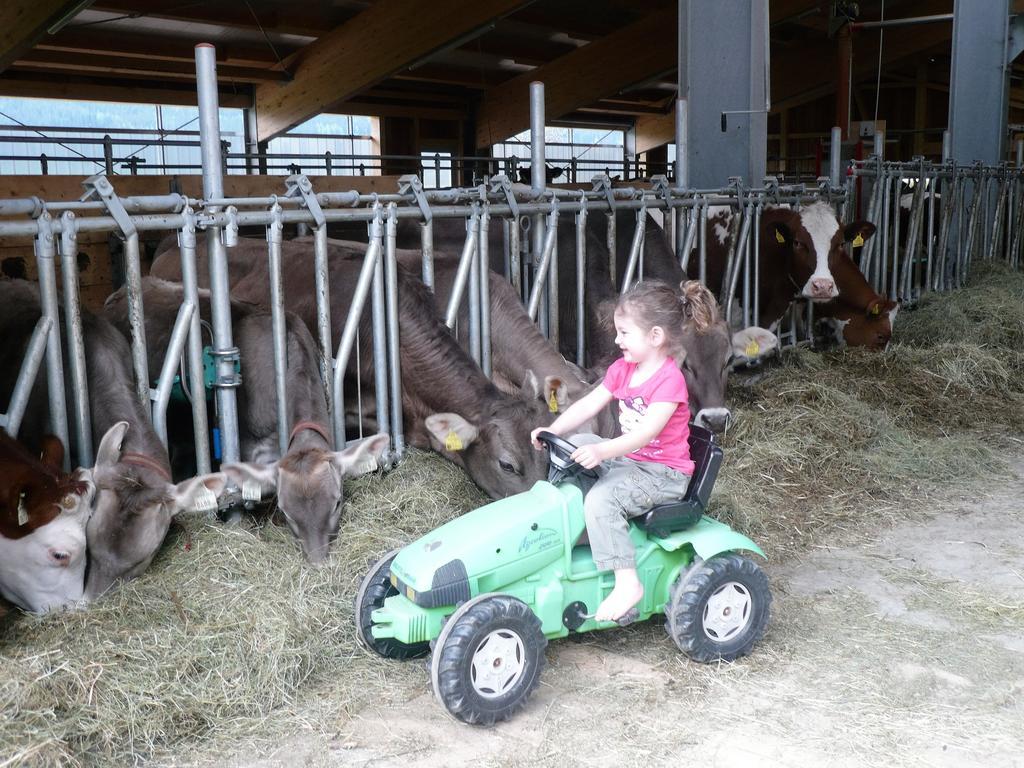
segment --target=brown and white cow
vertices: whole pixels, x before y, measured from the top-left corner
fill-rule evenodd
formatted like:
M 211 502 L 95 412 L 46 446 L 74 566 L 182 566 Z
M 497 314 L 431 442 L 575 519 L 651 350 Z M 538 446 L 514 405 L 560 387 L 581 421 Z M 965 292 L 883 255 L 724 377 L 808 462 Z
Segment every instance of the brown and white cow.
M 759 315 L 757 325 L 774 332 L 794 299 L 800 296 L 818 302 L 830 301 L 840 294 L 832 271 L 843 257 L 845 244 L 853 241 L 862 242 L 875 232 L 874 224 L 861 220 L 842 227 L 831 205 L 823 201 L 817 201 L 798 210 L 785 206 L 766 207 L 761 215 L 759 265 Z M 728 234 L 732 212 L 725 209 L 716 209 L 708 221 L 706 264 L 707 285 L 717 295 L 722 296 L 724 275 L 728 256 Z M 687 270 L 691 277 L 698 277 L 700 268 L 697 250 L 691 253 Z
M 465 469 L 476 484 L 495 499 L 527 490 L 547 473 L 543 455 L 530 447 L 529 432 L 536 426 L 550 423 L 554 416 L 532 393 L 529 399 L 500 392 L 459 345 L 441 319 L 434 298 L 416 275 L 399 264 L 398 275 L 399 294 L 400 358 L 403 386 L 403 415 L 409 444 L 437 451 Z M 285 303 L 312 330 L 316 328 L 315 279 L 310 244 L 285 242 L 281 248 L 286 267 L 284 285 Z M 365 246 L 354 246 L 348 251 L 334 243 L 329 261 L 332 338 L 339 339 L 352 298 Z M 270 296 L 265 242 L 240 240 L 235 249 L 252 249 L 254 267 L 231 288 L 233 298 L 267 307 Z M 359 325 L 362 349 L 372 348 L 368 306 Z M 364 354 L 360 360 L 364 388 L 372 384 L 372 358 Z M 162 258 L 177 258 L 176 252 L 167 251 Z M 350 375 L 355 373 L 355 361 L 351 361 Z
M 85 531 L 94 490 L 81 471 L 72 475 L 62 471 L 64 447 L 54 436 L 44 436 L 40 456 L 35 455 L 0 428 L 0 595 L 27 611 L 41 613 L 77 604 L 83 597 L 87 551 Z
M 95 599 L 118 582 L 134 578 L 146 570 L 163 541 L 173 515 L 192 507 L 198 494 L 205 488 L 219 493 L 226 479 L 218 474 L 172 483 L 167 453 L 153 429 L 149 415 L 136 395 L 130 348 L 124 336 L 106 320 L 83 309 L 82 318 L 95 462 L 89 474 L 96 489 L 86 530 L 89 552 L 84 598 Z M 0 286 L 0 327 L 5 329 L 0 341 L 0 405 L 8 404 L 18 369 L 33 328 L 41 315 L 37 286 L 23 281 L 1 281 Z M 49 420 L 44 376 L 38 376 L 22 424 L 22 435 L 42 435 Z M 65 388 L 70 403 L 70 381 Z
M 241 487 L 247 481 L 257 484 L 263 497 L 276 495 L 278 507 L 308 560 L 319 563 L 327 559 L 331 539 L 338 533 L 342 509 L 344 477 L 371 471 L 388 444 L 388 435 L 371 436 L 341 451 L 334 451 L 324 387 L 318 367 L 317 346 L 303 322 L 292 313 L 286 313 L 287 397 L 288 448 L 282 456 L 279 443 L 273 355 L 272 319 L 269 312 L 234 301 L 232 305 L 233 337 L 242 361 L 242 384 L 238 391 L 240 449 L 246 462 L 223 465 L 220 470 Z M 182 285 L 147 276 L 142 282 L 150 376 L 158 377 L 184 294 Z M 104 315 L 119 328 L 128 328 L 128 299 L 122 288 L 106 299 Z M 208 322 L 210 314 L 208 291 L 200 291 L 200 316 Z
M 875 291 L 852 259 L 844 253 L 837 261 L 833 271 L 839 291 L 838 298 L 815 307 L 815 315 L 821 325 L 828 329 L 835 342 L 842 346 L 865 347 L 874 350 L 886 349 L 891 339 L 893 324 L 899 308 L 898 304 Z

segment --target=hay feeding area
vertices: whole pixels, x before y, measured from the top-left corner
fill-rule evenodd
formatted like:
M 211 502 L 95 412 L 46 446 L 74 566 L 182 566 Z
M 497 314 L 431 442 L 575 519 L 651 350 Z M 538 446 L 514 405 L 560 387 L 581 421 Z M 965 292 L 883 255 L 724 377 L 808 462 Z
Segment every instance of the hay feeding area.
M 486 501 L 460 471 L 437 456 L 414 452 L 394 471 L 346 482 L 346 514 L 328 566 L 314 568 L 305 564 L 291 535 L 274 525 L 226 527 L 191 518 L 176 525 L 148 573 L 85 611 L 38 618 L 13 612 L 0 620 L 0 765 L 130 765 L 245 743 L 258 745 L 282 730 L 305 725 L 310 712 L 331 712 L 334 720 L 393 697 L 405 701 L 428 685 L 421 664 L 386 663 L 360 650 L 355 639 L 351 605 L 357 584 L 371 559 Z M 777 562 L 835 537 L 905 519 L 926 509 L 936 490 L 1003 471 L 999 456 L 1024 435 L 1024 275 L 980 263 L 967 289 L 926 299 L 896 320 L 896 341 L 886 353 L 789 351 L 778 364 L 733 382 L 729 400 L 737 420 L 724 439 L 726 458 L 714 495 L 712 512 L 757 540 Z M 658 628 L 638 627 L 602 641 L 615 644 L 661 632 Z

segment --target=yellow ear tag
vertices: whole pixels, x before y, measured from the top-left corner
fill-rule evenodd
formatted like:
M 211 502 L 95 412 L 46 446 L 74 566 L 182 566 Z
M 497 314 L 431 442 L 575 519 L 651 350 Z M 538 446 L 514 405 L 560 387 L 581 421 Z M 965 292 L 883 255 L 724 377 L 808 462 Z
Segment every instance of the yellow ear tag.
M 557 413 L 559 409 L 558 404 L 556 393 L 553 389 L 549 397 L 548 403 L 549 411 L 552 413 Z
M 870 314 L 871 314 L 876 316 L 880 314 L 881 310 L 881 309 L 880 305 L 876 303 L 876 304 L 871 307 Z
M 859 232 L 855 237 L 852 242 L 852 247 L 860 247 L 864 245 L 864 238 Z
M 745 356 L 752 358 L 757 356 L 760 351 L 760 347 L 759 343 L 755 339 L 751 339 L 747 344 L 744 350 Z
M 785 239 L 778 229 L 775 229 L 775 235 L 776 241 L 781 244 L 783 244 L 786 242 Z
M 453 429 L 448 434 L 445 439 L 445 449 L 449 451 L 458 451 L 463 450 L 464 445 L 460 437 Z

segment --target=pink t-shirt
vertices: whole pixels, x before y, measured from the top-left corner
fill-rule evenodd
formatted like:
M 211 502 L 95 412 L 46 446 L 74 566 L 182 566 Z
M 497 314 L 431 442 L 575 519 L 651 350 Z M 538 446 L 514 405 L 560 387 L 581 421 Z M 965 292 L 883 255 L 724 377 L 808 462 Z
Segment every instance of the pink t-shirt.
M 660 463 L 692 477 L 695 466 L 690 457 L 688 441 L 689 431 L 688 394 L 684 376 L 670 356 L 661 367 L 645 381 L 637 386 L 631 386 L 630 381 L 637 367 L 637 363 L 629 363 L 622 357 L 610 366 L 603 381 L 603 385 L 619 402 L 619 421 L 623 434 L 630 432 L 645 415 L 649 404 L 659 402 L 671 402 L 679 404 L 660 434 L 647 444 L 627 455 L 630 459 Z

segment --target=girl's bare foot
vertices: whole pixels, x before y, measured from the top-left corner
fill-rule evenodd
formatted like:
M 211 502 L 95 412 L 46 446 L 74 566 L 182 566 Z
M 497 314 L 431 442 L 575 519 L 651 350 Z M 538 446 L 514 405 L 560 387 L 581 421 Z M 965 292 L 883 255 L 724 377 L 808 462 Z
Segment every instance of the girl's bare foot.
M 615 570 L 615 585 L 611 593 L 602 601 L 595 614 L 595 621 L 616 621 L 641 601 L 644 593 L 643 585 L 639 580 L 635 568 Z

